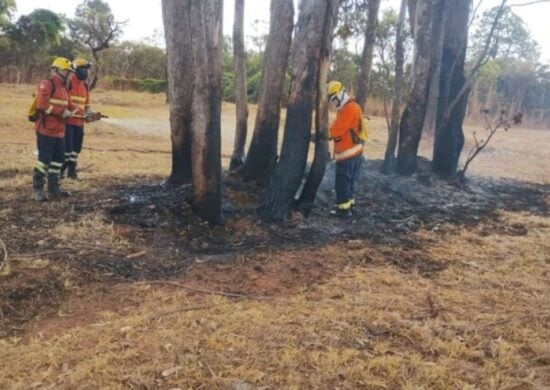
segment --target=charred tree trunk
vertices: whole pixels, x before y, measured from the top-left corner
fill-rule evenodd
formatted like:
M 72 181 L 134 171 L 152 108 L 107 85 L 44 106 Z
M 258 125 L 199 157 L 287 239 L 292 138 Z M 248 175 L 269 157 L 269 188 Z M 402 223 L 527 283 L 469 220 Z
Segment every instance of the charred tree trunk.
M 236 125 L 233 155 L 230 162 L 230 171 L 241 167 L 244 163 L 244 154 L 247 135 L 247 122 L 248 116 L 247 93 L 246 56 L 244 44 L 244 35 L 243 31 L 244 17 L 244 0 L 235 0 L 235 11 L 233 31 L 234 64 L 235 74 L 236 110 Z
M 171 91 L 171 118 L 175 119 L 172 125 L 189 126 L 190 138 L 190 155 L 193 191 L 192 208 L 199 217 L 211 223 L 221 223 L 221 70 L 222 36 L 222 19 L 223 5 L 222 0 L 203 0 L 199 2 L 191 0 L 163 0 L 163 7 L 167 40 L 168 72 Z M 188 142 L 182 137 L 184 146 Z M 175 131 L 182 131 L 181 127 Z
M 390 124 L 387 144 L 385 154 L 384 162 L 382 166 L 382 172 L 386 174 L 394 173 L 396 160 L 395 153 L 398 138 L 399 124 L 399 120 L 401 105 L 401 92 L 404 68 L 404 41 L 405 37 L 403 27 L 405 19 L 407 5 L 406 0 L 401 0 L 400 12 L 396 29 L 395 64 L 395 79 L 394 86 L 392 107 Z
M 434 41 L 432 34 L 432 24 L 434 9 L 438 4 L 438 0 L 417 0 L 415 6 L 414 40 L 415 42 L 414 79 L 412 90 L 406 107 L 402 115 L 399 130 L 399 145 L 396 169 L 399 174 L 410 175 L 416 171 L 417 161 L 417 153 L 427 107 L 429 90 L 432 52 L 431 46 Z
M 324 28 L 318 79 L 317 90 L 315 124 L 315 150 L 314 159 L 298 203 L 298 208 L 306 217 L 312 210 L 318 189 L 324 176 L 327 162 L 329 158 L 328 141 L 328 103 L 327 86 L 332 48 L 333 31 L 340 0 L 330 0 L 328 6 L 330 7 L 325 16 Z
M 464 143 L 464 136 L 462 127 L 466 110 L 468 98 L 468 93 L 464 93 L 458 102 L 451 108 L 450 104 L 466 84 L 466 79 L 464 70 L 468 35 L 468 23 L 470 7 L 470 3 L 462 0 L 448 0 L 450 16 L 445 24 L 445 35 L 441 65 L 441 76 L 439 86 L 439 102 L 433 153 L 433 170 L 439 175 L 446 178 L 451 178 L 456 175 L 459 159 Z
M 221 71 L 221 63 L 223 39 L 222 31 L 223 9 L 223 0 L 201 0 L 200 2 L 191 1 L 191 16 L 190 21 L 193 64 L 192 68 L 193 80 L 193 96 L 191 106 L 191 133 L 193 200 L 193 209 L 199 217 L 211 223 L 221 223 L 222 218 L 221 207 Z
M 191 111 L 192 89 L 187 86 L 192 86 L 192 58 L 189 54 L 191 50 L 191 44 L 189 29 L 190 1 L 182 3 L 175 0 L 164 0 L 162 4 L 167 56 L 167 64 L 166 68 L 167 78 L 167 99 L 170 103 L 170 119 L 172 150 L 172 162 L 171 173 L 167 181 L 168 186 L 176 186 L 190 182 L 192 177 L 191 168 Z M 182 21 L 188 24 L 182 25 Z
M 252 180 L 265 181 L 270 168 L 274 165 L 277 154 L 278 138 L 281 104 L 281 98 L 283 93 L 285 77 L 290 49 L 292 32 L 294 24 L 294 6 L 292 0 L 271 0 L 270 27 L 264 59 L 262 74 L 262 81 L 253 136 L 245 163 L 241 170 L 241 174 L 245 180 Z
M 356 100 L 363 111 L 367 101 L 372 63 L 373 51 L 378 23 L 378 17 L 380 2 L 380 0 L 369 0 L 368 5 L 367 25 L 365 30 L 364 45 L 362 57 L 362 62 L 360 74 L 358 78 Z
M 303 178 L 306 165 L 312 120 L 312 113 L 317 83 L 323 36 L 325 16 L 329 9 L 330 2 L 323 0 L 303 0 L 300 4 L 300 14 L 297 26 L 293 71 L 293 83 L 288 105 L 283 144 L 280 159 L 269 181 L 262 213 L 262 217 L 267 220 L 283 220 L 287 218 L 299 187 Z

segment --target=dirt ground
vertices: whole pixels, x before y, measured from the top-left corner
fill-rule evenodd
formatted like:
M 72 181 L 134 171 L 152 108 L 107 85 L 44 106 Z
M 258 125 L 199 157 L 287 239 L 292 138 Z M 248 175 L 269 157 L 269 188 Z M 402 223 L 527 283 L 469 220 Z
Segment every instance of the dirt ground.
M 357 195 L 358 206 L 352 220 L 344 221 L 326 216 L 333 201 L 333 166 L 329 166 L 314 213 L 307 219 L 297 215 L 285 224 L 262 224 L 256 216 L 263 190 L 228 173 L 224 177 L 224 226 L 211 227 L 195 219 L 185 201 L 191 189 L 166 190 L 162 185 L 170 166 L 167 109 L 162 95 L 97 91 L 94 95 L 95 106 L 111 118 L 87 127 L 80 182 L 62 182 L 74 194 L 69 200 L 37 204 L 30 199 L 31 170 L 34 163 L 34 134 L 24 116 L 32 87 L 0 85 L 0 153 L 0 238 L 6 247 L 0 279 L 0 389 L 124 389 L 220 388 L 225 389 L 317 388 L 370 389 L 541 389 L 550 388 L 550 158 L 544 146 L 550 144 L 550 131 L 522 129 L 499 133 L 471 168 L 469 184 L 462 188 L 431 176 L 428 160 L 421 159 L 418 174 L 408 178 L 382 176 L 378 171 L 386 139 L 383 119 L 374 117 L 369 123 L 371 135 Z M 231 155 L 234 106 L 223 104 L 223 156 Z M 421 144 L 421 155 L 431 157 L 428 138 Z M 471 137 L 476 128 L 467 128 L 467 140 Z M 249 124 L 252 129 L 254 112 L 252 107 Z

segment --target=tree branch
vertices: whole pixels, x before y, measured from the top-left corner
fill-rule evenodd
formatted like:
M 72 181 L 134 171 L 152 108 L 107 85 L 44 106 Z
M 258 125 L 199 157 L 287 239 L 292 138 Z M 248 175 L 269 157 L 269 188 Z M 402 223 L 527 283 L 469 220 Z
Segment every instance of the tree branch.
M 550 2 L 550 0 L 534 0 L 525 3 L 521 3 L 513 4 L 509 5 L 510 8 L 515 7 L 527 6 L 541 3 L 545 3 Z
M 483 50 L 471 71 L 459 93 L 455 97 L 447 108 L 444 114 L 444 120 L 448 121 L 454 108 L 466 93 L 469 89 L 472 83 L 482 66 L 488 62 L 489 58 L 488 54 L 491 46 L 492 39 L 499 21 L 506 7 L 507 0 L 502 0 L 501 4 L 496 14 L 492 25 L 486 40 Z

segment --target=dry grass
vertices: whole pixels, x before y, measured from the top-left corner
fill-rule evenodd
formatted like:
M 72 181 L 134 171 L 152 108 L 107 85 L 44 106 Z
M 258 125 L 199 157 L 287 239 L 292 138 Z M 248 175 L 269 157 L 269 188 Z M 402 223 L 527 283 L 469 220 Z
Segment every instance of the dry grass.
M 525 235 L 483 231 L 481 227 L 464 229 L 452 235 L 421 231 L 411 238 L 427 243 L 415 253 L 447 266 L 445 270 L 428 278 L 414 272 L 408 273 L 389 265 L 388 256 L 407 256 L 408 248 L 368 247 L 360 240 L 303 251 L 264 253 L 262 263 L 243 254 L 236 263 L 217 268 L 207 263 L 197 263 L 178 282 L 199 287 L 215 286 L 231 272 L 249 280 L 259 294 L 271 292 L 269 300 L 233 299 L 193 293 L 171 286 L 112 283 L 107 285 L 74 287 L 54 317 L 37 319 L 23 337 L 0 339 L 0 388 L 13 389 L 223 388 L 462 389 L 542 389 L 550 387 L 550 219 L 523 213 L 501 212 L 502 225 L 525 227 Z M 94 99 L 102 110 L 115 120 L 88 126 L 86 145 L 97 148 L 169 149 L 168 131 L 153 127 L 145 132 L 148 122 L 167 123 L 163 96 L 155 95 L 98 91 Z M 34 160 L 33 133 L 23 116 L 32 87 L 0 86 L 0 131 L 8 141 L 22 144 L 0 144 L 3 159 L 0 178 L 2 189 L 30 188 L 30 173 Z M 548 153 L 533 147 L 548 141 L 548 133 L 523 129 L 496 136 L 493 148 L 472 165 L 472 174 L 509 177 L 529 181 L 550 182 Z M 71 190 L 94 193 L 112 179 L 132 181 L 142 177 L 162 179 L 170 167 L 169 154 L 124 152 L 117 153 L 86 150 L 82 156 L 84 182 L 63 182 Z M 123 249 L 127 242 L 97 214 L 91 214 L 79 221 L 60 221 L 50 234 L 62 241 L 86 240 Z M 286 279 L 293 262 L 299 259 L 301 264 L 331 272 L 314 285 Z M 382 158 L 386 134 L 383 119 L 375 118 L 370 123 L 371 139 L 366 152 L 372 158 Z M 224 105 L 224 129 L 229 133 L 233 125 L 232 106 Z M 18 199 L 19 194 L 3 191 L 4 200 Z M 224 140 L 224 153 L 231 153 L 230 136 Z M 129 130 L 116 120 L 140 124 Z M 0 208 L 0 223 L 5 219 L 11 210 Z M 244 221 L 234 229 L 251 229 Z M 429 157 L 431 148 L 424 146 L 421 153 Z M 272 287 L 290 285 L 274 292 Z
M 331 247 L 311 253 L 311 260 L 322 258 L 349 264 L 330 280 L 309 290 L 267 301 L 246 300 L 236 301 L 218 297 L 191 295 L 177 288 L 142 285 L 119 285 L 112 292 L 137 297 L 142 303 L 130 314 L 120 315 L 111 311 L 97 312 L 86 326 L 63 329 L 52 337 L 4 340 L 0 355 L 0 370 L 6 384 L 15 389 L 38 385 L 57 388 L 123 388 L 132 387 L 163 388 L 225 388 L 244 383 L 272 388 L 423 388 L 543 388 L 550 384 L 548 263 L 550 225 L 547 219 L 509 214 L 510 220 L 519 220 L 533 232 L 521 237 L 480 236 L 473 232 L 463 232 L 449 241 L 438 243 L 427 249 L 435 258 L 448 263 L 449 268 L 435 279 L 428 279 L 416 274 L 406 274 L 386 265 L 379 252 L 366 248 L 362 251 L 342 251 L 342 247 Z M 361 266 L 362 254 L 373 257 L 372 262 Z

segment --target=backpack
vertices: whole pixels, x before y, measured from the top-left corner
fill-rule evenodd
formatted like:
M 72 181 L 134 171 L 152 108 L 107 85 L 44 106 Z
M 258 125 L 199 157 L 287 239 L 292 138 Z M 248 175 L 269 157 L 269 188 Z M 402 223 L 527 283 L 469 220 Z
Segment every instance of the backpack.
M 360 118 L 360 122 L 358 128 L 359 129 L 355 129 L 351 130 L 352 141 L 353 140 L 355 144 L 365 144 L 368 138 L 366 122 L 365 117 L 361 116 Z
M 38 120 L 40 112 L 38 109 L 37 104 L 37 98 L 36 94 L 33 94 L 33 100 L 29 109 L 28 114 L 28 120 L 31 122 L 35 122 Z M 52 89 L 50 97 L 55 93 L 55 84 L 52 79 L 47 79 L 52 85 Z

